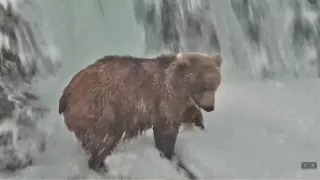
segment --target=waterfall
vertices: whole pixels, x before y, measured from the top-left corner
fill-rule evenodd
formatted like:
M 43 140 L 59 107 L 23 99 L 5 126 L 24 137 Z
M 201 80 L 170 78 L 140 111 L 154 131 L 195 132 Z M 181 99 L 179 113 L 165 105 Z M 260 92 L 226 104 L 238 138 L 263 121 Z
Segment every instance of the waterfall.
M 139 0 L 135 2 L 136 16 L 139 23 L 144 27 L 146 42 L 149 45 L 146 51 L 152 51 L 163 48 L 173 51 L 201 51 L 212 54 L 217 53 L 223 54 L 225 61 L 225 67 L 228 71 L 228 77 L 241 75 L 259 79 L 283 77 L 303 78 L 304 77 L 318 77 L 320 74 L 319 46 L 318 45 L 319 21 L 318 14 L 319 5 L 317 1 L 295 0 L 267 0 L 263 1 L 255 0 L 216 0 L 212 1 L 200 0 L 179 0 L 175 1 L 165 0 L 157 1 Z

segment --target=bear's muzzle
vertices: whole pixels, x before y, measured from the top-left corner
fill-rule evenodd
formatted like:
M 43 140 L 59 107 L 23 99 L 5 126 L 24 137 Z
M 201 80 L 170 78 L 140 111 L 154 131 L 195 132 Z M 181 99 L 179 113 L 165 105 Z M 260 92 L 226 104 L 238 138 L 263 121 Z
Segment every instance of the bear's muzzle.
M 214 106 L 210 106 L 206 107 L 203 107 L 201 108 L 207 112 L 210 112 L 214 110 Z

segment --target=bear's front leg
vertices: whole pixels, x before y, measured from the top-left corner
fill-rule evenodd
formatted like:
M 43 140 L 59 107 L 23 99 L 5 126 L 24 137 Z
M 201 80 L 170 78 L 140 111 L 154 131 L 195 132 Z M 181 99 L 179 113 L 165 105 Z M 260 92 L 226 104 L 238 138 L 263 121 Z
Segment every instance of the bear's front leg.
M 169 160 L 171 160 L 174 155 L 174 148 L 179 130 L 180 124 L 174 124 L 170 123 L 166 124 L 165 122 L 167 122 L 165 120 L 153 126 L 153 130 L 155 143 L 155 147 L 160 151 L 161 155 L 162 156 L 163 156 Z
M 196 108 L 194 118 L 195 127 L 196 126 L 203 130 L 204 129 L 205 129 L 204 123 L 203 121 L 203 117 L 202 113 L 200 109 Z
M 189 107 L 188 107 L 184 113 L 183 116 L 182 122 L 185 123 L 191 124 L 191 123 L 203 130 L 205 128 L 203 120 L 203 116 L 201 110 L 194 105 Z

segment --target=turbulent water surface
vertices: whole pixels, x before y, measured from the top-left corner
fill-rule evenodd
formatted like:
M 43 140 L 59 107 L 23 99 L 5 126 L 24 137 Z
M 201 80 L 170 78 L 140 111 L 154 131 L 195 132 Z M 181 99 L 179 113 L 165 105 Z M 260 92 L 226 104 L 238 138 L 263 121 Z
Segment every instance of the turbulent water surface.
M 320 51 L 319 47 L 320 23 L 319 15 L 320 5 L 316 0 L 152 0 L 124 0 L 120 1 L 104 0 L 0 0 L 0 30 L 1 34 L 0 65 L 0 178 L 107 178 L 166 178 L 181 179 L 190 178 L 190 172 L 196 179 L 209 178 L 320 178 L 320 170 L 302 170 L 299 165 L 303 161 L 320 161 L 319 109 L 320 105 Z M 217 110 L 212 113 L 205 113 L 206 130 L 184 129 L 179 137 L 176 149 L 177 157 L 186 165 L 186 173 L 160 157 L 154 147 L 151 133 L 129 142 L 121 143 L 110 158 L 106 160 L 110 168 L 109 174 L 99 175 L 87 169 L 87 158 L 72 134 L 67 131 L 60 115 L 57 112 L 58 100 L 64 86 L 76 72 L 99 57 L 109 54 L 120 54 L 139 56 L 157 55 L 169 51 L 179 52 L 190 51 L 198 51 L 212 54 L 221 53 L 224 59 L 223 66 L 223 83 L 218 93 Z

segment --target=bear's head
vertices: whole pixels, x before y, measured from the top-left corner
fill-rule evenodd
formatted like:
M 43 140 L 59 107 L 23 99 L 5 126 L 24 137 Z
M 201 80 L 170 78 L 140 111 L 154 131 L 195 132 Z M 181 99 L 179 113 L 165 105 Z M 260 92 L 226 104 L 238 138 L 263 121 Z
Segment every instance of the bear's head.
M 209 112 L 213 111 L 215 107 L 215 94 L 221 82 L 221 77 L 220 68 L 222 63 L 222 59 L 220 55 L 210 56 L 205 54 L 199 53 L 187 52 L 189 53 L 178 53 L 176 57 L 178 61 L 184 68 L 186 73 L 185 76 L 185 81 L 189 89 L 189 92 L 191 97 L 197 106 L 206 111 Z

